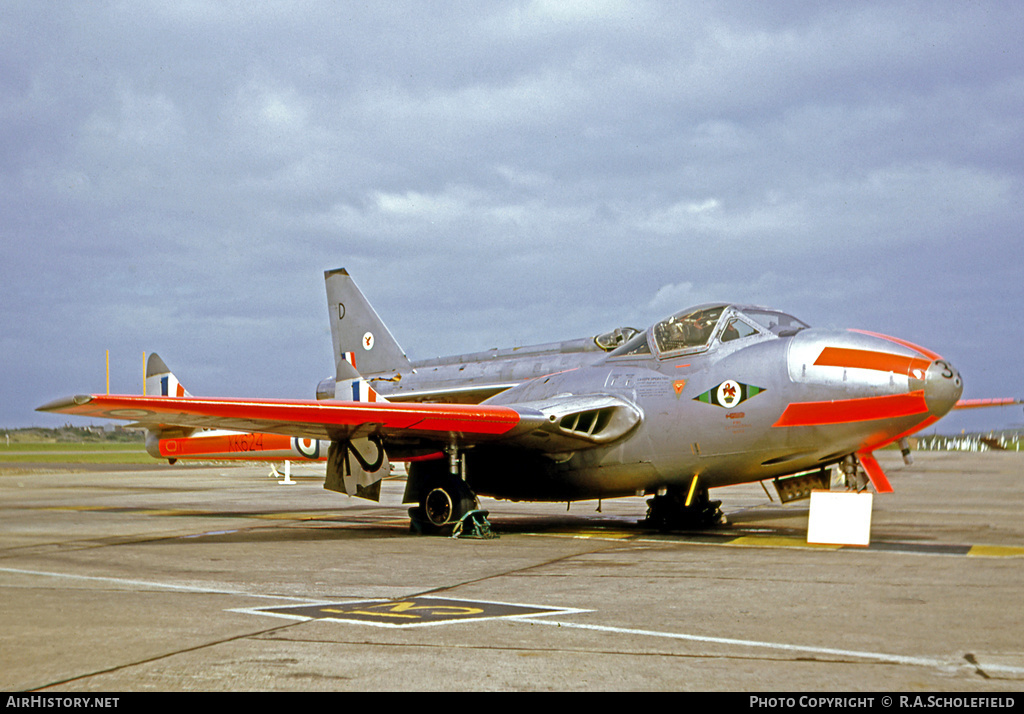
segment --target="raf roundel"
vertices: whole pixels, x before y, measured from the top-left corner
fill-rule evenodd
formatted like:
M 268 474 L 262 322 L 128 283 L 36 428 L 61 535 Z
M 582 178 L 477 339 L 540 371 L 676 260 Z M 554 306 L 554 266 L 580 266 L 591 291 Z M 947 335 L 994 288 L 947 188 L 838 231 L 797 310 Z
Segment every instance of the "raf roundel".
M 309 459 L 319 459 L 320 454 L 319 443 L 319 439 L 292 437 L 292 447 L 302 456 Z

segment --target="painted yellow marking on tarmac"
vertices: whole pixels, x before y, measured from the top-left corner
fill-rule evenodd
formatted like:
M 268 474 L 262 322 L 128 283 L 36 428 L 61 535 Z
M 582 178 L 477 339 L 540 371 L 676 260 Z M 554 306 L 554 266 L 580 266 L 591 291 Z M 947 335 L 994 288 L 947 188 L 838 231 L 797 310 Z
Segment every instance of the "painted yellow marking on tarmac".
M 831 551 L 842 550 L 871 550 L 864 547 L 839 544 L 827 544 L 807 543 L 804 536 L 768 535 L 750 535 L 710 540 L 689 539 L 683 536 L 678 539 L 662 537 L 653 537 L 635 533 L 608 531 L 589 531 L 573 532 L 524 533 L 529 536 L 605 540 L 609 541 L 631 539 L 645 543 L 674 543 L 682 545 L 759 548 L 799 548 Z M 1024 557 L 1024 547 L 983 545 L 967 546 L 933 546 L 924 550 L 906 544 L 879 542 L 879 548 L 892 552 L 922 552 L 938 555 L 965 555 L 973 557 Z
M 976 545 L 971 548 L 967 555 L 974 557 L 1024 557 L 1024 547 L 1004 546 Z
M 386 617 L 416 619 L 422 619 L 423 615 L 436 617 L 443 616 L 470 616 L 484 613 L 484 608 L 454 606 L 450 605 L 417 604 L 417 600 L 394 603 L 385 603 L 356 609 L 344 610 L 333 608 L 323 608 L 324 612 L 353 615 L 364 615 L 376 617 Z M 421 613 L 412 613 L 413 610 L 425 612 Z
M 346 611 L 333 608 L 323 608 L 322 611 L 336 614 L 351 615 L 363 615 L 381 617 L 389 617 L 415 619 L 419 619 L 419 615 L 390 612 L 376 612 L 368 610 L 354 610 Z
M 772 536 L 752 535 L 739 537 L 721 543 L 722 545 L 748 547 L 798 547 L 831 550 L 838 550 L 845 546 L 832 544 L 809 544 L 804 537 L 796 536 Z
M 219 516 L 229 518 L 249 518 L 273 520 L 320 520 L 340 517 L 341 513 L 305 512 L 249 513 L 226 512 L 189 509 L 173 509 L 137 508 L 114 506 L 46 506 L 39 509 L 49 511 L 99 512 L 130 513 L 157 516 Z
M 624 540 L 638 537 L 638 534 L 626 532 L 606 531 L 562 531 L 558 532 L 523 533 L 523 535 L 539 537 L 549 537 L 579 539 L 608 540 Z
M 558 614 L 568 614 L 586 611 L 574 609 L 518 604 L 434 598 L 429 596 L 419 596 L 398 601 L 384 600 L 373 600 L 344 603 L 322 603 L 318 605 L 281 606 L 264 608 L 239 609 L 232 611 L 292 618 L 303 620 L 320 619 L 385 627 L 410 627 L 477 620 L 530 617 L 535 618 Z
M 99 511 L 110 510 L 110 507 L 104 506 L 45 506 L 40 508 L 40 510 L 49 511 L 73 511 L 77 512 L 92 511 Z
M 662 537 L 646 537 L 642 534 L 627 532 L 605 531 L 585 531 L 573 532 L 526 533 L 531 536 L 602 540 L 619 540 L 634 539 L 644 542 L 661 543 L 672 542 L 689 545 L 697 545 L 774 548 L 779 547 L 796 547 L 829 550 L 839 550 L 846 546 L 831 544 L 808 544 L 803 536 L 763 536 L 759 535 L 743 536 L 712 541 L 688 540 L 684 537 L 678 540 L 673 540 Z
M 339 516 L 335 513 L 326 514 L 322 513 L 298 512 L 282 512 L 278 513 L 252 514 L 248 517 L 270 520 L 292 520 L 296 519 L 309 520 L 320 520 Z
M 622 532 L 599 530 L 581 531 L 572 533 L 573 537 L 585 539 L 591 538 L 600 539 L 626 539 L 635 537 L 635 534 L 627 532 Z

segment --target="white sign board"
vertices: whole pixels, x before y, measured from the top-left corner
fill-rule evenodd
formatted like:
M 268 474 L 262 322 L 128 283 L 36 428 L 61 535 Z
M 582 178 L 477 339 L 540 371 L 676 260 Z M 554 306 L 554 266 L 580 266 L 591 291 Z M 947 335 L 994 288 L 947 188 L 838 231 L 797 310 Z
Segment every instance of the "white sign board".
M 817 490 L 811 492 L 807 543 L 869 546 L 870 530 L 873 496 L 872 492 L 836 492 Z

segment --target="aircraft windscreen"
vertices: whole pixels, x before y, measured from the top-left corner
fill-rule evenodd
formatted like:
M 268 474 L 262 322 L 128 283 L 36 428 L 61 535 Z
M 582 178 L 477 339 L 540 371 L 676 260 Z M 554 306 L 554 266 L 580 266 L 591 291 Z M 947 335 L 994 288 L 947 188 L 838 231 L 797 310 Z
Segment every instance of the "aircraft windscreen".
M 653 329 L 654 337 L 658 352 L 662 354 L 703 347 L 709 342 L 720 317 L 727 306 L 723 305 L 701 307 L 679 313 L 657 324 Z
M 742 313 L 761 326 L 779 336 L 789 336 L 795 334 L 801 330 L 809 328 L 807 324 L 790 315 L 778 311 L 744 307 Z

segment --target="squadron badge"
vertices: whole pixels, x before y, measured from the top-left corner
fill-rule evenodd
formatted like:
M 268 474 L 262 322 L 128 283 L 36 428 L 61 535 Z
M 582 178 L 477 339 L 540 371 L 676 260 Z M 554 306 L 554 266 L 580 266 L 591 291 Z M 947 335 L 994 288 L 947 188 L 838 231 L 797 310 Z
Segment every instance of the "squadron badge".
M 727 380 L 694 398 L 694 400 L 727 408 L 732 408 L 745 401 L 765 391 L 763 388 L 738 382 L 734 380 Z

